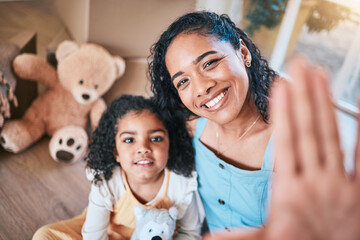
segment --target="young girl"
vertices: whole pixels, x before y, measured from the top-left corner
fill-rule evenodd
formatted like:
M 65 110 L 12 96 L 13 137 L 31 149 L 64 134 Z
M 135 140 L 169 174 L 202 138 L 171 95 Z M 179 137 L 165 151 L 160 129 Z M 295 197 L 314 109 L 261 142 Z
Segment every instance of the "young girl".
M 191 140 L 186 130 L 184 122 L 180 120 L 171 122 L 165 120 L 152 100 L 137 96 L 123 95 L 112 102 L 100 120 L 99 127 L 95 130 L 87 161 L 88 168 L 87 175 L 92 184 L 87 211 L 82 215 L 69 220 L 44 226 L 35 233 L 34 239 L 99 239 L 130 239 L 135 227 L 135 217 L 133 211 L 134 206 L 139 204 L 149 208 L 169 208 L 176 205 L 178 211 L 177 228 L 174 239 L 199 239 L 202 220 L 201 207 L 198 203 L 196 173 L 192 172 L 194 167 L 194 151 L 191 144 Z

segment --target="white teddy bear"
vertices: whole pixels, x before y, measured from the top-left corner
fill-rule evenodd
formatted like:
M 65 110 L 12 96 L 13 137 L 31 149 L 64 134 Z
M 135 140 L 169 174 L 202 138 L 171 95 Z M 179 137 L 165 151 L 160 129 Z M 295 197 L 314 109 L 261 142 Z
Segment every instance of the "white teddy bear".
M 130 240 L 171 240 L 175 230 L 178 211 L 175 207 L 171 207 L 169 210 L 165 209 L 159 209 L 155 208 L 147 209 L 140 205 L 134 206 L 134 211 L 136 219 L 136 228 Z

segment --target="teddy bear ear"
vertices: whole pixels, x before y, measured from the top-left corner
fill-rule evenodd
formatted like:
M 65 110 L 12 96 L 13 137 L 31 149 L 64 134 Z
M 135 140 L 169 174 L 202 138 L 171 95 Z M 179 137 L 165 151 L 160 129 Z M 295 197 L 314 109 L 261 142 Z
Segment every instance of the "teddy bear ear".
M 114 56 L 113 58 L 116 66 L 116 78 L 118 78 L 122 76 L 124 74 L 125 70 L 125 60 L 122 58 L 118 56 Z
M 134 212 L 135 216 L 138 221 L 143 218 L 147 210 L 143 206 L 139 205 L 135 205 L 137 206 L 134 206 Z
M 79 45 L 76 42 L 72 41 L 66 40 L 59 44 L 58 48 L 57 46 L 56 54 L 56 58 L 59 64 L 59 62 L 60 62 L 66 57 L 70 54 L 78 50 L 79 49 Z
M 169 213 L 170 217 L 174 220 L 176 220 L 178 215 L 178 211 L 176 207 L 174 206 L 169 209 Z

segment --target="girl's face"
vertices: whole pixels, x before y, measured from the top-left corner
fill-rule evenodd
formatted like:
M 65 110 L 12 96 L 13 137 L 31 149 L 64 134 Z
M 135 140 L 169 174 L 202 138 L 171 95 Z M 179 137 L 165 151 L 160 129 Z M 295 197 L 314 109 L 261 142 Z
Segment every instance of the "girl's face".
M 147 181 L 158 177 L 163 171 L 167 164 L 169 153 L 169 140 L 168 133 L 163 123 L 159 120 L 157 116 L 148 110 L 143 110 L 139 112 L 131 111 L 118 120 L 118 129 L 116 135 L 116 160 L 120 163 L 128 178 L 135 179 L 139 181 Z
M 195 33 L 186 34 L 182 33 L 175 37 L 169 47 L 165 59 L 166 65 L 172 79 L 173 84 L 177 90 L 180 97 L 184 105 L 195 114 L 214 121 L 220 124 L 228 123 L 236 118 L 239 114 L 245 103 L 249 85 L 249 81 L 243 60 L 251 60 L 251 54 L 242 41 L 240 49 L 235 50 L 229 42 L 219 41 L 216 37 L 199 35 Z

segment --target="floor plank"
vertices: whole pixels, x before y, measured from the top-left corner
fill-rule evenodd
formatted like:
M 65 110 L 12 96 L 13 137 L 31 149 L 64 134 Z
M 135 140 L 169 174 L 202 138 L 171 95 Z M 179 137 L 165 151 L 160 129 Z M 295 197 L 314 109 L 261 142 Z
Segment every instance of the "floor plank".
M 90 184 L 85 176 L 85 162 L 78 162 L 72 165 L 56 162 L 52 160 L 48 152 L 48 148 L 49 138 L 46 137 L 36 144 L 24 152 L 16 155 L 0 150 L 0 192 L 1 196 L 0 201 L 0 239 L 30 239 L 35 231 L 41 226 L 48 223 L 70 218 L 81 213 L 88 203 L 88 195 L 90 188 Z

